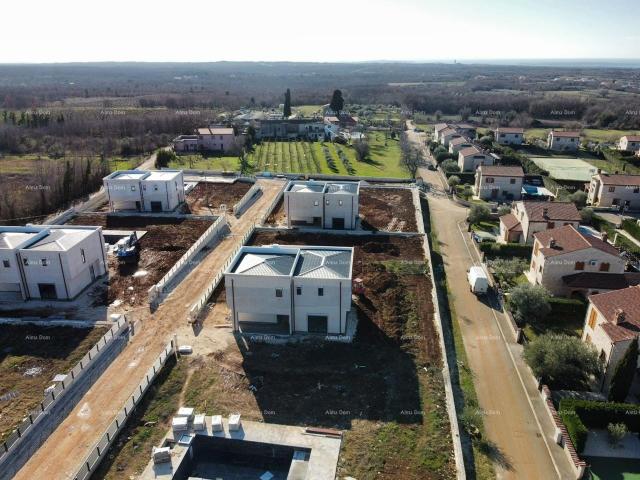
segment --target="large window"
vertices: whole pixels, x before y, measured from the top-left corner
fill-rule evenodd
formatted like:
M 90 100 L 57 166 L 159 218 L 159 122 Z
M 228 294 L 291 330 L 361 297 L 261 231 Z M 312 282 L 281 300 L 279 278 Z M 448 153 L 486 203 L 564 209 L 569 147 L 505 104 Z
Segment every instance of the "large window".
M 584 262 L 578 261 L 576 262 L 575 263 L 575 270 L 584 270 L 585 264 Z
M 3 266 L 6 268 L 10 268 L 10 264 L 9 260 L 3 260 Z
M 319 287 L 318 290 L 318 296 L 324 296 L 324 289 L 323 287 Z
M 599 270 L 603 272 L 608 272 L 610 268 L 610 264 L 605 262 L 602 262 L 600 265 L 600 266 Z

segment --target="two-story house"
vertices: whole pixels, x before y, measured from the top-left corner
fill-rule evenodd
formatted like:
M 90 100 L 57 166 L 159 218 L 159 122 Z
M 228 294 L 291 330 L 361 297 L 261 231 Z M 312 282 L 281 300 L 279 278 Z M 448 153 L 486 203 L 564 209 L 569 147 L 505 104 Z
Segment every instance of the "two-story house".
M 557 228 L 533 233 L 534 239 L 530 268 L 525 274 L 530 283 L 544 286 L 551 294 L 560 296 L 587 295 L 606 290 L 611 290 L 620 285 L 628 286 L 625 271 L 626 260 L 620 256 L 619 251 L 605 240 L 581 232 L 572 225 L 568 225 Z
M 97 279 L 107 273 L 107 265 L 105 245 L 101 227 L 56 225 L 30 225 L 20 226 L 0 227 L 0 300 L 10 301 L 35 299 L 44 300 L 69 300 L 74 298 Z
M 589 185 L 587 200 L 588 205 L 600 207 L 616 207 L 625 210 L 640 210 L 640 175 L 632 175 L 610 174 L 600 172 L 593 176 Z
M 626 353 L 631 343 L 640 336 L 640 286 L 636 286 L 589 296 L 589 304 L 586 314 L 582 338 L 584 342 L 595 347 L 604 366 L 604 372 L 600 386 L 601 390 L 607 394 L 615 369 Z M 640 358 L 638 365 L 640 368 Z
M 520 166 L 490 166 L 482 165 L 476 170 L 474 192 L 476 197 L 483 200 L 496 201 L 505 201 L 520 200 L 522 193 L 522 188 L 524 177 L 524 172 Z
M 498 144 L 503 145 L 521 145 L 524 141 L 524 128 L 506 127 L 497 127 L 494 133 L 495 139 Z
M 449 142 L 454 139 L 463 137 L 464 136 L 455 129 L 456 128 L 449 127 L 439 132 L 439 140 L 442 145 L 447 148 L 449 147 Z
M 240 135 L 236 135 L 234 129 L 230 127 L 219 126 L 215 126 L 197 128 L 194 134 L 190 135 L 180 135 L 172 140 L 173 149 L 177 153 L 186 153 L 196 151 L 221 152 L 229 152 L 235 150 L 242 142 L 244 138 Z
M 472 147 L 475 145 L 471 141 L 464 137 L 460 137 L 454 139 L 449 142 L 449 153 L 455 154 L 456 153 L 463 149 Z
M 130 170 L 126 171 L 115 171 L 103 179 L 103 183 L 107 196 L 110 211 L 131 210 L 146 212 L 155 212 L 172 211 L 185 201 L 183 173 L 181 170 L 167 170 L 153 171 Z
M 547 144 L 547 148 L 551 150 L 566 151 L 574 151 L 579 149 L 580 143 L 580 133 L 575 131 L 560 131 L 552 130 L 548 135 Z
M 640 151 L 640 135 L 625 135 L 620 138 L 618 145 L 619 150 L 625 151 L 636 152 Z
M 556 228 L 561 226 L 572 225 L 577 228 L 580 224 L 581 218 L 578 210 L 573 202 L 522 201 L 513 203 L 511 212 L 500 217 L 500 233 L 497 243 L 516 243 L 527 244 L 533 242 L 533 233 Z
M 335 229 L 356 229 L 357 221 L 359 214 L 359 198 L 360 182 L 340 182 L 312 181 L 291 181 L 286 187 L 284 193 L 284 206 L 288 227 L 303 225 Z
M 472 146 L 462 149 L 458 153 L 458 165 L 462 172 L 472 171 L 470 172 L 476 171 L 477 168 L 482 165 L 493 165 L 495 160 L 493 156 L 488 153 L 483 151 L 477 147 L 472 145 Z
M 304 246 L 306 247 L 273 245 L 260 247 L 250 246 L 242 247 L 225 272 L 226 301 L 231 311 L 234 330 L 246 333 L 265 333 L 276 334 L 311 333 L 335 335 L 346 334 L 349 313 L 351 309 L 353 247 Z

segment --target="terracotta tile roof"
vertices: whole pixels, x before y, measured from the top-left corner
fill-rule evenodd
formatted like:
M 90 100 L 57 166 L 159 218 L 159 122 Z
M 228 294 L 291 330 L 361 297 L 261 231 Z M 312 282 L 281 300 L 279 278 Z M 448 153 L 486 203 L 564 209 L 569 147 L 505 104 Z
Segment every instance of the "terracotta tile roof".
M 457 137 L 459 138 L 455 138 L 450 141 L 450 145 L 454 145 L 455 146 L 461 144 L 470 143 L 472 142 L 468 139 L 464 137 Z
M 627 141 L 636 142 L 640 141 L 640 135 L 626 135 L 621 138 L 627 138 Z
M 221 127 L 214 127 L 210 128 L 211 133 L 215 135 L 233 135 L 234 133 L 233 128 Z
M 489 166 L 483 165 L 479 167 L 481 171 L 482 175 L 491 176 L 519 177 L 524 177 L 524 172 L 520 166 Z
M 523 128 L 509 127 L 499 127 L 495 130 L 499 133 L 512 134 L 524 134 L 524 130 Z
M 454 128 L 448 127 L 439 132 L 441 136 L 442 135 L 455 134 L 460 134 Z
M 467 156 L 481 154 L 482 152 L 480 149 L 474 146 L 472 146 L 460 150 L 458 155 Z
M 640 331 L 640 286 L 636 285 L 627 288 L 590 296 L 589 300 L 598 310 L 607 321 L 615 327 L 622 328 L 628 328 L 635 332 Z M 613 323 L 617 309 L 621 309 L 625 313 L 625 318 L 623 322 L 617 325 Z
M 523 201 L 523 206 L 530 221 L 540 222 L 549 220 L 554 221 L 575 221 L 579 222 L 581 218 L 578 210 L 573 202 L 559 202 Z M 545 217 L 545 208 L 547 214 Z
M 626 340 L 630 340 L 636 337 L 640 331 L 635 325 L 628 324 L 616 325 L 612 323 L 604 323 L 600 325 L 604 331 L 610 339 L 611 341 L 615 343 Z
M 617 290 L 640 284 L 640 273 L 633 272 L 619 273 L 593 272 L 581 272 L 562 277 L 563 283 L 569 287 L 576 288 L 611 290 Z
M 437 130 L 438 132 L 447 128 L 449 128 L 449 125 L 446 123 L 438 123 L 440 124 L 436 124 L 434 128 L 436 132 Z
M 540 241 L 543 246 L 540 250 L 546 257 L 554 256 L 582 250 L 590 248 L 595 248 L 604 252 L 615 256 L 619 256 L 619 252 L 615 247 L 604 241 L 593 236 L 580 233 L 571 225 L 534 233 L 534 238 Z M 552 238 L 555 243 L 553 247 L 548 246 Z
M 602 173 L 597 175 L 603 185 L 624 186 L 640 186 L 640 175 L 607 174 Z
M 504 215 L 500 217 L 500 221 L 505 225 L 505 228 L 509 231 L 522 231 L 522 226 L 515 215 L 510 213 Z
M 554 137 L 567 137 L 569 138 L 580 137 L 580 132 L 574 131 L 558 131 L 552 130 L 551 132 Z

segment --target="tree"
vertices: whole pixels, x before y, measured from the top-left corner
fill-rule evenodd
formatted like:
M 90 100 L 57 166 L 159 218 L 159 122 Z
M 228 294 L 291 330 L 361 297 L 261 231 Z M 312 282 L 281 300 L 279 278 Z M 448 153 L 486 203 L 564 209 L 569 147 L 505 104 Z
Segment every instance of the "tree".
M 344 109 L 344 101 L 341 90 L 337 89 L 333 92 L 330 104 L 330 109 L 334 112 L 336 116 L 340 117 L 340 112 Z
M 419 167 L 423 162 L 421 151 L 415 148 L 410 141 L 405 131 L 400 136 L 400 145 L 401 155 L 400 162 L 409 173 L 411 178 L 415 178 Z
M 460 184 L 461 182 L 460 176 L 452 175 L 447 180 L 449 187 L 454 188 Z
M 609 401 L 620 402 L 624 402 L 629 392 L 634 377 L 638 359 L 638 340 L 636 337 L 629 346 L 624 356 L 615 369 L 611 382 L 608 397 Z
M 585 224 L 591 224 L 593 219 L 593 210 L 590 208 L 585 208 L 580 211 L 581 222 Z
M 240 172 L 243 174 L 247 174 L 251 172 L 251 166 L 248 160 L 248 158 L 245 152 L 244 148 L 241 148 L 239 154 L 238 153 L 240 168 Z
M 175 153 L 171 150 L 165 149 L 160 149 L 156 155 L 155 166 L 157 169 L 166 168 L 169 166 L 170 162 L 175 160 L 177 157 Z
M 489 209 L 486 205 L 480 204 L 475 204 L 471 206 L 470 211 L 468 217 L 468 222 L 471 224 L 475 224 L 491 219 L 491 213 Z
M 543 287 L 539 285 L 532 285 L 528 283 L 516 286 L 511 290 L 508 303 L 513 315 L 517 322 L 522 323 L 534 323 L 543 319 L 550 313 L 551 309 L 549 301 L 550 296 L 547 290 Z
M 528 263 L 525 259 L 515 257 L 511 258 L 499 258 L 489 261 L 489 265 L 502 288 L 514 286 L 516 279 L 528 268 Z
M 585 206 L 586 204 L 587 199 L 587 195 L 584 191 L 580 190 L 579 190 L 575 192 L 570 196 L 570 201 L 574 202 L 576 206 L 576 207 L 581 208 Z
M 511 208 L 509 206 L 503 205 L 498 208 L 498 215 L 501 216 L 508 214 L 511 212 Z
M 626 424 L 622 423 L 609 423 L 607 427 L 608 435 L 608 440 L 609 444 L 613 447 L 617 447 L 628 432 Z
M 451 159 L 446 159 L 441 163 L 441 167 L 445 172 L 450 173 L 460 172 L 460 168 L 455 160 Z
M 585 343 L 578 337 L 556 334 L 545 334 L 536 338 L 525 346 L 524 353 L 525 360 L 537 377 L 541 377 L 543 381 L 553 389 L 588 390 L 591 377 L 599 375 L 602 370 L 602 365 L 599 359 L 597 350 L 591 345 Z
M 283 114 L 284 118 L 286 118 L 290 117 L 292 113 L 291 108 L 291 96 L 290 89 L 287 89 L 285 93 L 285 98 L 284 103 Z
M 366 140 L 359 140 L 353 143 L 353 147 L 355 151 L 358 161 L 366 161 L 370 154 L 370 146 Z

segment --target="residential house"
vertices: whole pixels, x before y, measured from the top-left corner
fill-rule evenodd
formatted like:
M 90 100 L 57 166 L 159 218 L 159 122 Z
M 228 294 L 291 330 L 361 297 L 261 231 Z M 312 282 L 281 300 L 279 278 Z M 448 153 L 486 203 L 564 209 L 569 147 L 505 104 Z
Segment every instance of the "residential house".
M 469 148 L 474 146 L 473 142 L 464 137 L 458 137 L 460 138 L 455 138 L 449 142 L 449 153 L 456 154 L 462 149 Z
M 625 151 L 636 152 L 640 152 L 640 135 L 625 135 L 620 138 L 618 146 L 619 150 Z
M 102 180 L 107 194 L 108 204 L 111 211 L 126 210 L 132 210 L 144 212 L 163 212 L 175 210 L 185 199 L 183 172 L 179 170 L 166 170 L 154 171 L 129 170 L 113 172 Z
M 520 166 L 490 166 L 482 165 L 476 170 L 474 192 L 476 197 L 483 200 L 496 201 L 505 201 L 520 200 L 522 193 L 522 188 L 524 176 L 524 172 Z
M 100 227 L 56 225 L 29 225 L 27 226 L 0 226 L 0 301 L 10 301 L 35 299 L 44 300 L 69 300 L 74 298 L 97 279 L 108 272 L 104 239 Z
M 475 139 L 477 134 L 475 126 L 469 124 L 463 123 L 452 125 L 455 130 L 463 136 L 470 139 Z
M 353 247 L 308 246 L 303 247 L 272 245 L 259 247 L 243 246 L 225 271 L 226 300 L 231 311 L 234 330 L 249 333 L 289 334 L 298 333 L 308 333 L 342 335 L 346 333 L 349 314 L 351 310 Z
M 197 128 L 194 135 L 181 135 L 173 139 L 172 143 L 175 153 L 186 153 L 196 151 L 221 152 L 231 152 L 237 149 L 238 144 L 243 142 L 243 137 L 240 135 L 236 135 L 234 129 L 230 127 L 220 126 L 205 127 Z
M 291 119 L 266 119 L 260 120 L 256 130 L 256 137 L 260 139 L 291 140 L 304 139 L 309 140 L 320 140 L 324 139 L 325 133 L 325 123 L 323 119 L 319 118 L 293 118 Z
M 284 190 L 284 207 L 289 227 L 297 225 L 308 225 L 322 228 L 345 229 L 356 229 L 359 212 L 359 196 L 360 182 L 323 182 L 310 180 L 312 181 L 291 181 Z
M 502 127 L 498 127 L 495 131 L 495 140 L 498 144 L 505 145 L 521 145 L 524 141 L 524 128 Z
M 608 392 L 612 378 L 616 368 L 626 353 L 630 345 L 640 334 L 640 286 L 637 285 L 617 290 L 590 296 L 582 337 L 583 342 L 594 346 L 597 350 L 604 367 L 604 373 L 600 386 L 602 391 Z M 637 366 L 640 367 L 640 360 Z
M 461 138 L 464 136 L 455 129 L 450 127 L 440 131 L 439 135 L 440 143 L 447 148 L 448 148 L 450 141 L 457 138 Z
M 552 130 L 548 135 L 547 144 L 547 148 L 551 150 L 568 151 L 574 151 L 579 149 L 580 143 L 580 133 L 575 131 L 560 131 Z
M 619 251 L 605 240 L 581 232 L 572 225 L 568 225 L 557 228 L 533 233 L 534 241 L 530 269 L 525 273 L 530 283 L 544 286 L 552 295 L 569 296 L 578 294 L 586 296 L 593 293 L 602 291 L 601 285 L 609 281 L 625 283 L 626 278 L 624 274 L 626 261 L 620 256 Z
M 439 123 L 434 126 L 434 141 L 439 142 L 440 142 L 440 132 L 450 127 L 447 123 Z
M 458 152 L 458 165 L 462 172 L 475 171 L 479 166 L 484 165 L 490 166 L 494 164 L 494 157 L 475 146 L 473 146 L 462 149 Z
M 511 212 L 500 217 L 500 234 L 497 240 L 500 243 L 516 243 L 527 244 L 533 242 L 533 234 L 537 232 L 556 228 L 561 226 L 572 225 L 578 229 L 581 219 L 578 209 L 573 202 L 524 201 L 519 201 L 512 204 Z
M 616 207 L 625 210 L 640 210 L 640 175 L 607 174 L 600 172 L 593 176 L 589 185 L 587 200 L 587 204 L 597 207 Z

